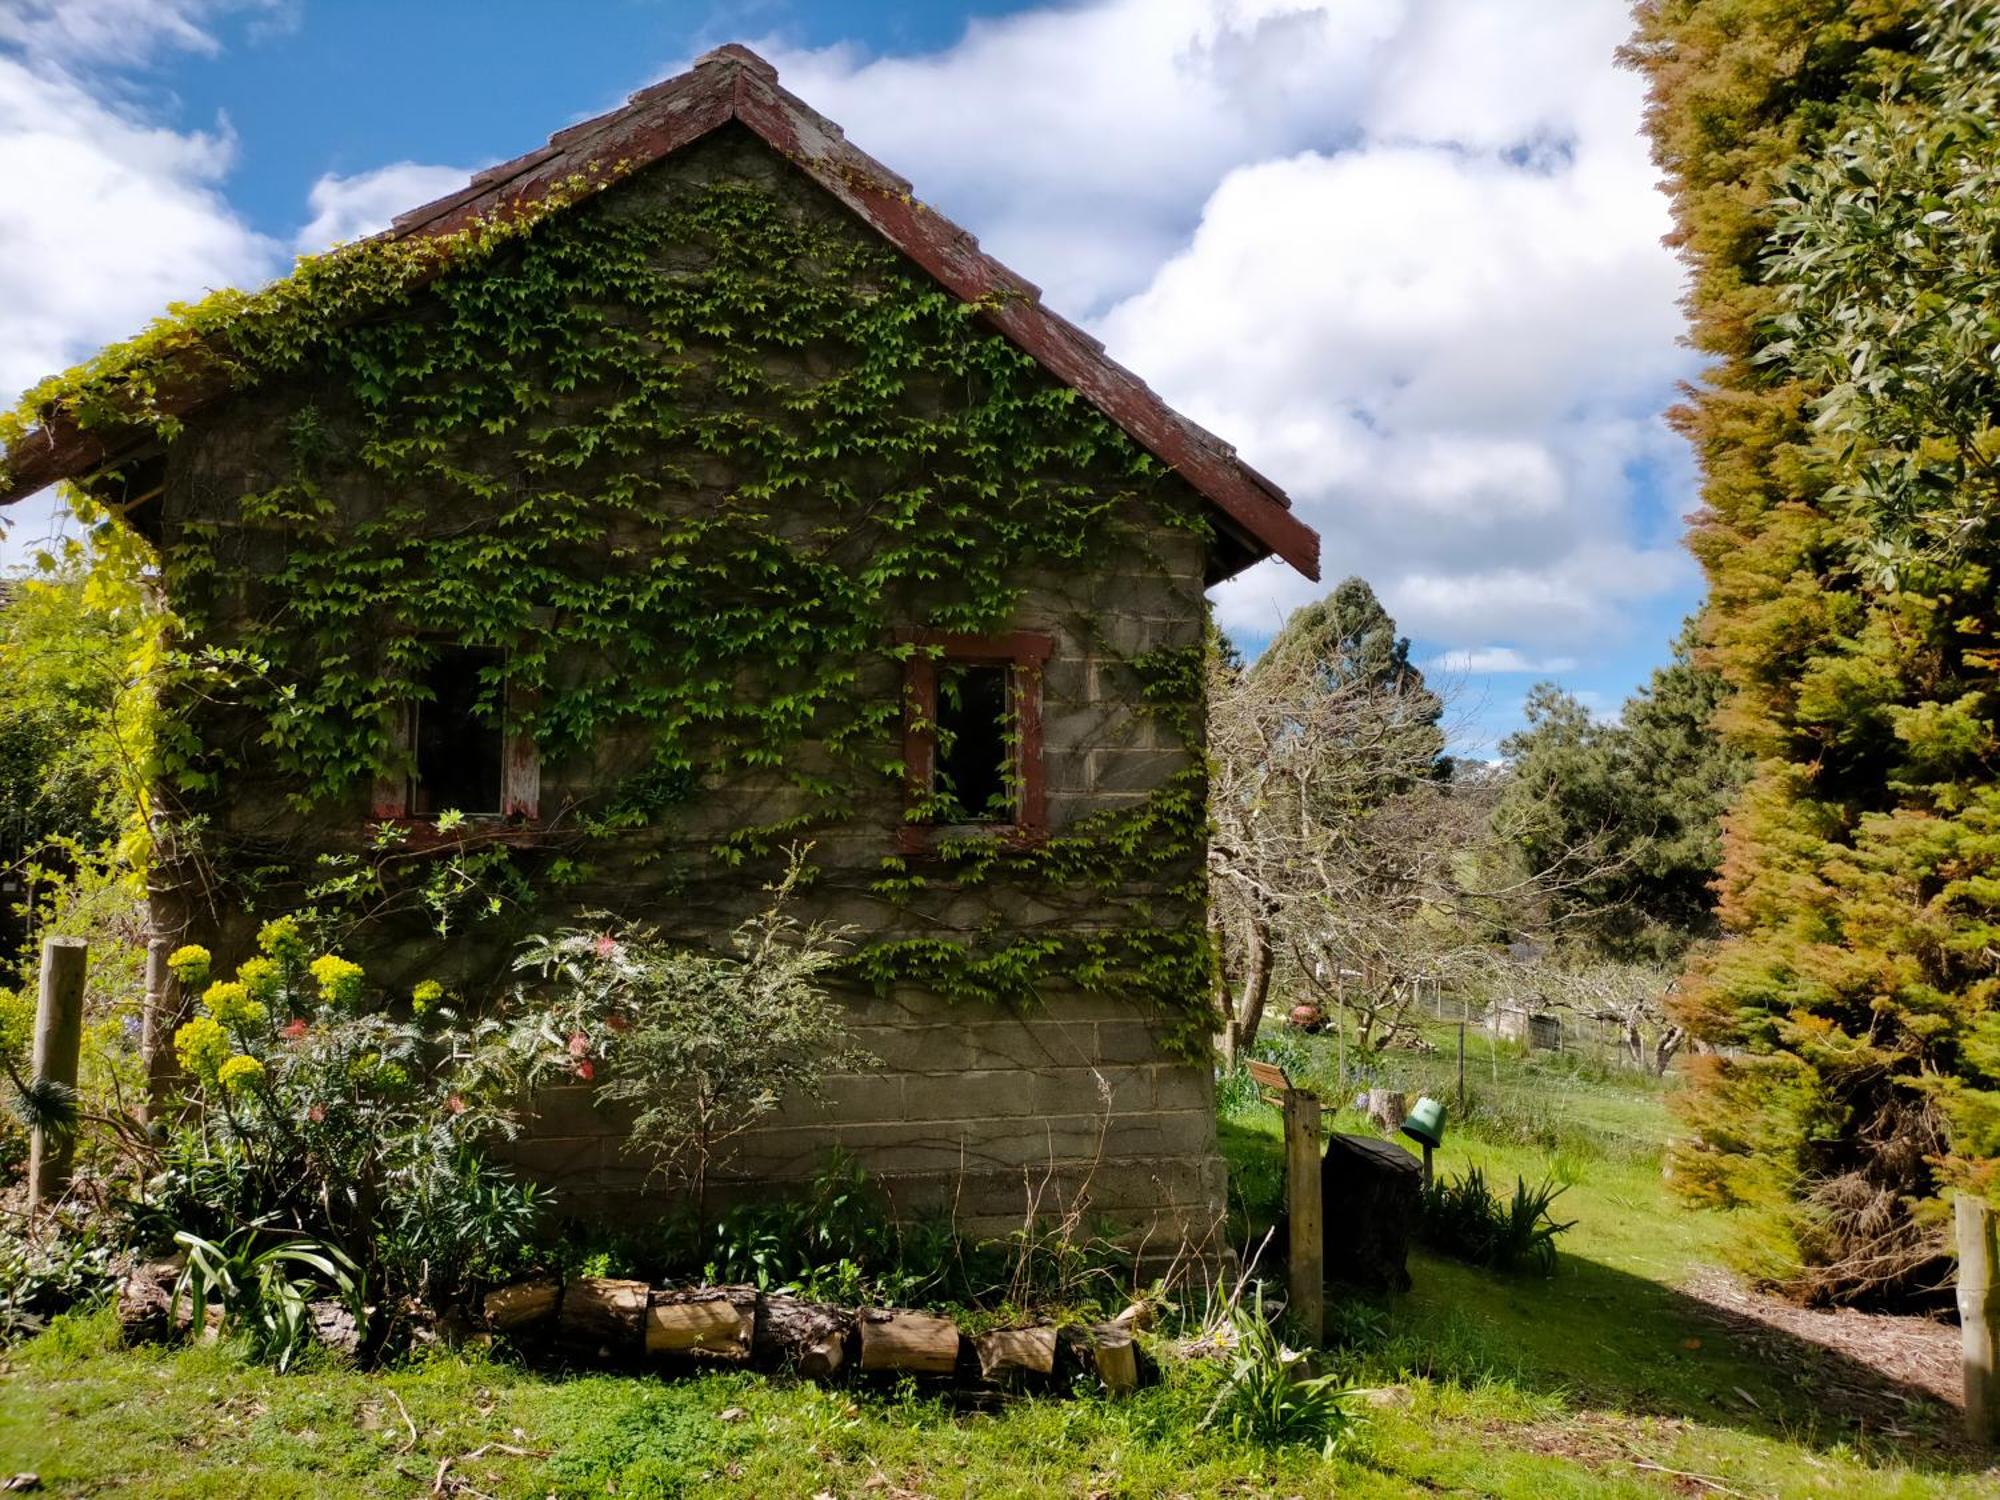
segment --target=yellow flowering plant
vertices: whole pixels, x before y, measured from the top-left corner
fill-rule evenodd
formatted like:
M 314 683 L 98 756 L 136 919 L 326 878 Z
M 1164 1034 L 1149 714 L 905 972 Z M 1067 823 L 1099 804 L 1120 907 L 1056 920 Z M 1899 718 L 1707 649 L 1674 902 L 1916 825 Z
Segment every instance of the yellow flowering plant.
M 218 1084 L 229 1094 L 239 1093 L 260 1081 L 267 1075 L 265 1065 L 258 1058 L 245 1054 L 237 1054 L 229 1057 L 220 1064 L 216 1074 Z
M 214 1080 L 223 1062 L 231 1056 L 233 1048 L 230 1038 L 221 1023 L 210 1015 L 195 1016 L 179 1028 L 174 1039 L 176 1055 L 183 1069 L 205 1083 Z
M 344 1008 L 353 1007 L 362 996 L 365 973 L 361 966 L 330 952 L 313 961 L 309 967 L 309 971 L 319 987 L 321 997 L 327 1004 Z
M 197 944 L 179 946 L 167 959 L 168 970 L 185 988 L 194 989 L 205 984 L 209 976 L 212 959 L 209 949 Z
M 212 983 L 204 993 L 202 1003 L 209 1016 L 222 1025 L 238 1032 L 246 1031 L 263 1026 L 269 1018 L 268 1006 L 250 996 L 247 986 L 240 981 Z
M 296 917 L 286 915 L 266 923 L 259 931 L 257 941 L 260 951 L 282 966 L 295 969 L 305 964 L 309 948 L 305 935 Z
M 236 978 L 251 998 L 267 1004 L 277 997 L 283 983 L 283 972 L 280 963 L 273 958 L 260 956 L 248 959 L 238 967 Z

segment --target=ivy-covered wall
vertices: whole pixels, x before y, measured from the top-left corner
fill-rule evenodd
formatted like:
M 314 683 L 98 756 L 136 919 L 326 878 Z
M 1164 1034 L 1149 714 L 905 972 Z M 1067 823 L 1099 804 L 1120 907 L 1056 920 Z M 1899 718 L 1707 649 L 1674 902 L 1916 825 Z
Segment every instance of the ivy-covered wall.
M 781 1174 L 836 1138 L 903 1175 L 965 1175 L 895 1151 L 967 1136 L 981 1120 L 1013 1120 L 984 1168 L 1014 1183 L 1036 1154 L 1075 1166 L 1091 1155 L 1089 1121 L 1112 1119 L 1100 1156 L 1142 1164 L 1110 1211 L 1220 1206 L 1208 1101 L 1200 685 L 1209 530 L 1192 491 L 748 133 L 731 126 L 311 344 L 290 369 L 201 416 L 171 444 L 158 530 L 168 600 L 183 644 L 242 654 L 189 679 L 167 738 L 181 833 L 167 906 L 226 954 L 271 912 L 310 904 L 348 926 L 347 949 L 397 985 L 437 977 L 472 1000 L 505 982 L 514 939 L 593 908 L 713 943 L 758 902 L 789 846 L 811 843 L 810 913 L 855 927 L 848 981 L 884 1073 L 861 1080 L 759 1168 Z M 1049 835 L 1035 842 L 956 838 L 923 855 L 903 854 L 902 630 L 1046 631 L 1055 643 L 1043 677 Z M 406 766 L 396 727 L 433 652 L 451 642 L 505 647 L 508 667 L 488 695 L 539 746 L 541 815 L 532 823 L 428 829 L 371 820 L 373 787 Z M 574 1099 L 542 1164 L 558 1177 L 612 1186 L 620 1167 Z M 911 1081 L 974 1074 L 978 1087 L 911 1092 Z M 1148 1187 L 1147 1160 L 1173 1166 L 1178 1187 Z

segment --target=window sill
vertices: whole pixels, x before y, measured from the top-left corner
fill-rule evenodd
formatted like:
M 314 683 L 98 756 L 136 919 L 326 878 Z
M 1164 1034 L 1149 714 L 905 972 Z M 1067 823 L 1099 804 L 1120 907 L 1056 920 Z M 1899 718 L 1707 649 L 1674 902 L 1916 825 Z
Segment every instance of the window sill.
M 1047 827 L 1018 823 L 977 822 L 957 824 L 905 824 L 897 830 L 897 844 L 900 852 L 907 855 L 936 856 L 940 845 L 948 841 L 966 839 L 992 839 L 1009 848 L 1027 848 L 1040 844 L 1049 836 Z
M 368 825 L 373 831 L 392 826 L 402 831 L 403 839 L 399 847 L 410 850 L 427 850 L 465 846 L 526 846 L 535 844 L 552 831 L 548 824 L 516 815 L 464 815 L 461 823 L 450 830 L 441 829 L 434 817 L 405 814 L 373 817 Z

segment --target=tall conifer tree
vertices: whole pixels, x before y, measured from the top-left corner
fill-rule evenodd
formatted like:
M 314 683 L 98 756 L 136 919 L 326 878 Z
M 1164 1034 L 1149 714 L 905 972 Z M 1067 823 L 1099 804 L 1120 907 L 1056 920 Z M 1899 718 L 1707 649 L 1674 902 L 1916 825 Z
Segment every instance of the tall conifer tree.
M 1700 1037 L 1741 1051 L 1699 1060 L 1678 1180 L 1714 1201 L 1765 1206 L 1788 1228 L 1800 1289 L 1850 1301 L 1916 1292 L 1941 1274 L 1940 1196 L 1953 1187 L 1995 1195 L 2000 1129 L 2000 809 L 2000 426 L 1995 248 L 2000 242 L 2000 6 L 1976 0 L 1648 0 L 1632 56 L 1653 78 L 1652 133 L 1676 196 L 1681 242 L 1693 262 L 1695 339 L 1717 362 L 1680 420 L 1704 463 L 1706 507 L 1692 540 L 1711 581 L 1702 640 L 1730 687 L 1723 723 L 1758 766 L 1727 824 L 1720 912 L 1731 939 L 1689 993 L 1687 1019 Z

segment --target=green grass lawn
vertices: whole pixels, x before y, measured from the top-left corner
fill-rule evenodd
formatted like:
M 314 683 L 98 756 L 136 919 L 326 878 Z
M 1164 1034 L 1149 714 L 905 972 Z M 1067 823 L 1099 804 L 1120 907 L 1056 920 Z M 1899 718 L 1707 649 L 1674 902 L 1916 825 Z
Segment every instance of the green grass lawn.
M 1478 1163 L 1503 1183 L 1556 1171 L 1572 1183 L 1556 1207 L 1576 1222 L 1554 1279 L 1505 1278 L 1418 1254 L 1413 1292 L 1379 1306 L 1344 1304 L 1334 1312 L 1355 1382 L 1382 1390 L 1348 1449 L 1327 1460 L 1309 1448 L 1262 1452 L 1198 1430 L 1214 1374 L 1182 1371 L 1129 1399 L 1022 1399 L 993 1412 L 958 1411 L 912 1389 L 841 1390 L 732 1373 L 685 1379 L 536 1373 L 501 1359 L 441 1355 L 382 1375 L 325 1367 L 278 1377 L 219 1345 L 170 1351 L 120 1349 L 107 1314 L 74 1315 L 8 1356 L 0 1381 L 0 1472 L 34 1470 L 52 1495 L 315 1496 L 444 1494 L 505 1496 L 1294 1495 L 1389 1496 L 1903 1496 L 2000 1495 L 2000 1477 L 1953 1448 L 1948 1414 L 1918 1402 L 1891 1432 L 1829 1411 L 1825 1391 L 1869 1377 L 1800 1346 L 1794 1359 L 1740 1345 L 1677 1288 L 1691 1269 L 1721 1257 L 1728 1223 L 1680 1208 L 1663 1189 L 1656 1151 L 1667 1125 L 1660 1093 L 1646 1084 L 1535 1078 L 1538 1065 L 1505 1055 L 1507 1090 L 1562 1089 L 1567 1132 L 1554 1146 L 1505 1144 L 1454 1129 L 1439 1162 L 1443 1171 Z M 1277 1125 L 1273 1112 L 1252 1107 L 1224 1121 L 1225 1146 L 1241 1191 L 1254 1207 L 1275 1197 Z

